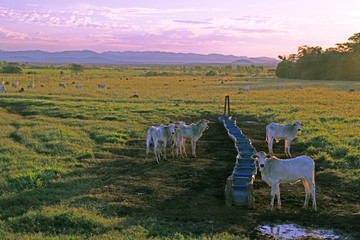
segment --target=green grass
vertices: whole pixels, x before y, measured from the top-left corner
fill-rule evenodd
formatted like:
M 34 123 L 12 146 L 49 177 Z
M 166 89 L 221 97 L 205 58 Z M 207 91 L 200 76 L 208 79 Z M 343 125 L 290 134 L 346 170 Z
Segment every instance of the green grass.
M 7 86 L 8 94 L 0 93 L 0 171 L 0 209 L 0 236 L 5 236 L 9 239 L 55 239 L 59 236 L 63 239 L 144 239 L 151 237 L 155 239 L 167 238 L 172 239 L 210 239 L 208 231 L 195 235 L 184 233 L 175 223 L 165 222 L 155 219 L 142 219 L 129 216 L 119 217 L 102 215 L 96 200 L 93 204 L 86 201 L 82 204 L 75 204 L 82 197 L 86 197 L 90 190 L 99 187 L 100 183 L 94 180 L 99 173 L 95 167 L 98 162 L 112 159 L 116 154 L 113 149 L 123 149 L 128 140 L 145 140 L 148 126 L 179 120 L 222 115 L 224 96 L 229 95 L 234 116 L 246 116 L 267 122 L 289 123 L 299 120 L 304 124 L 303 131 L 294 141 L 304 149 L 302 154 L 312 157 L 322 169 L 318 174 L 323 178 L 333 178 L 349 185 L 356 191 L 360 191 L 360 123 L 359 116 L 360 96 L 358 92 L 348 93 L 349 88 L 360 90 L 360 82 L 324 81 L 298 81 L 264 76 L 259 78 L 249 77 L 176 77 L 146 77 L 133 75 L 126 80 L 121 72 L 88 71 L 77 76 L 65 72 L 64 77 L 47 70 L 35 75 L 5 75 L 1 77 L 9 82 L 20 81 L 19 87 L 25 87 L 33 80 L 35 84 L 35 89 L 25 89 L 25 93 L 19 93 L 17 89 Z M 216 233 L 212 239 L 242 239 L 244 238 L 227 233 Z M 239 89 L 248 85 L 254 86 L 249 92 L 242 93 Z M 73 82 L 84 85 L 83 89 L 75 89 Z M 98 89 L 96 84 L 105 84 L 107 89 Z M 297 83 L 301 83 L 304 89 L 294 89 Z M 65 89 L 57 87 L 60 82 L 66 85 Z M 282 84 L 287 87 L 283 90 L 277 88 Z M 126 209 L 126 205 L 121 205 L 118 209 Z M 136 93 L 140 98 L 131 98 Z

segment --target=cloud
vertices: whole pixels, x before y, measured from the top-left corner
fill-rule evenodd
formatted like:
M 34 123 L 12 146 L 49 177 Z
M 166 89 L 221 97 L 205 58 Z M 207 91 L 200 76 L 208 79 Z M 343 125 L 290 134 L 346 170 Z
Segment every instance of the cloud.
M 6 38 L 16 40 L 23 40 L 30 39 L 30 36 L 28 34 L 24 33 L 17 32 L 5 29 L 0 27 L 0 35 L 4 36 Z

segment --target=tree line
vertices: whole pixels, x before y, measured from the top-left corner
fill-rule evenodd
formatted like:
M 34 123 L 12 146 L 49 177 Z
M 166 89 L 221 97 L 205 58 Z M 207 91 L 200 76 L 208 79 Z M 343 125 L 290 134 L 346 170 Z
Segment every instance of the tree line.
M 360 80 L 360 33 L 356 33 L 348 39 L 348 42 L 342 43 L 337 43 L 335 47 L 324 50 L 320 46 L 313 47 L 305 45 L 298 48 L 298 53 L 289 55 L 288 57 L 284 56 L 278 56 L 283 61 L 278 64 L 275 72 L 277 77 L 283 78 L 300 79 L 329 80 Z

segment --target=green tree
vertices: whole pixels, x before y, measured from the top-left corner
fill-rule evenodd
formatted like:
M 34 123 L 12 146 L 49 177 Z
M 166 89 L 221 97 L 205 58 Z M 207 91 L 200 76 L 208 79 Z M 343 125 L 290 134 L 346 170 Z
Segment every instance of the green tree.
M 2 73 L 16 73 L 14 74 L 22 73 L 22 69 L 21 68 L 17 66 L 8 65 L 3 67 L 2 67 L 0 71 Z
M 83 65 L 77 64 L 69 64 L 69 69 L 76 74 L 80 73 L 78 72 L 83 72 L 85 68 Z

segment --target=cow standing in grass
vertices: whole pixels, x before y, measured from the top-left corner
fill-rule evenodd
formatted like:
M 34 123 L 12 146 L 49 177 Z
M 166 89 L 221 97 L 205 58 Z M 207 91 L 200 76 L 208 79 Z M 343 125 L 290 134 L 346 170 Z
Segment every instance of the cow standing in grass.
M 189 125 L 179 126 L 179 128 L 176 132 L 177 142 L 178 151 L 180 152 L 181 157 L 183 157 L 183 153 L 187 158 L 187 155 L 185 149 L 185 141 L 186 137 L 191 139 L 192 149 L 192 153 L 195 158 L 196 156 L 196 144 L 197 140 L 201 137 L 204 131 L 209 128 L 208 124 L 209 122 L 208 120 L 202 119 L 202 120 L 194 124 Z
M 277 143 L 280 139 L 285 139 L 285 154 L 290 157 L 291 157 L 290 150 L 290 144 L 292 140 L 296 137 L 299 131 L 301 131 L 301 126 L 304 126 L 298 121 L 293 124 L 282 125 L 280 124 L 275 123 L 271 123 L 266 126 L 266 140 L 268 144 L 269 153 L 273 155 L 273 140 L 275 139 Z
M 313 160 L 305 156 L 302 156 L 290 159 L 282 160 L 275 157 L 272 157 L 264 152 L 259 152 L 252 157 L 258 159 L 259 168 L 261 175 L 262 179 L 271 187 L 271 197 L 270 210 L 272 210 L 274 203 L 275 195 L 277 196 L 278 204 L 278 208 L 281 209 L 280 190 L 280 183 L 286 182 L 295 183 L 302 180 L 305 190 L 305 199 L 303 207 L 308 208 L 309 196 L 311 194 L 313 200 L 312 205 L 313 210 L 317 211 L 315 192 L 315 164 Z
M 153 143 L 154 147 L 154 150 L 155 158 L 158 164 L 160 162 L 161 150 L 161 145 L 162 145 L 164 157 L 164 160 L 166 160 L 166 152 L 167 142 L 171 141 L 175 133 L 175 129 L 178 127 L 173 124 L 174 123 L 169 123 L 168 125 L 164 125 L 154 126 L 150 127 L 147 132 L 146 149 L 146 159 L 145 161 L 147 164 L 148 160 L 148 156 L 150 144 Z

